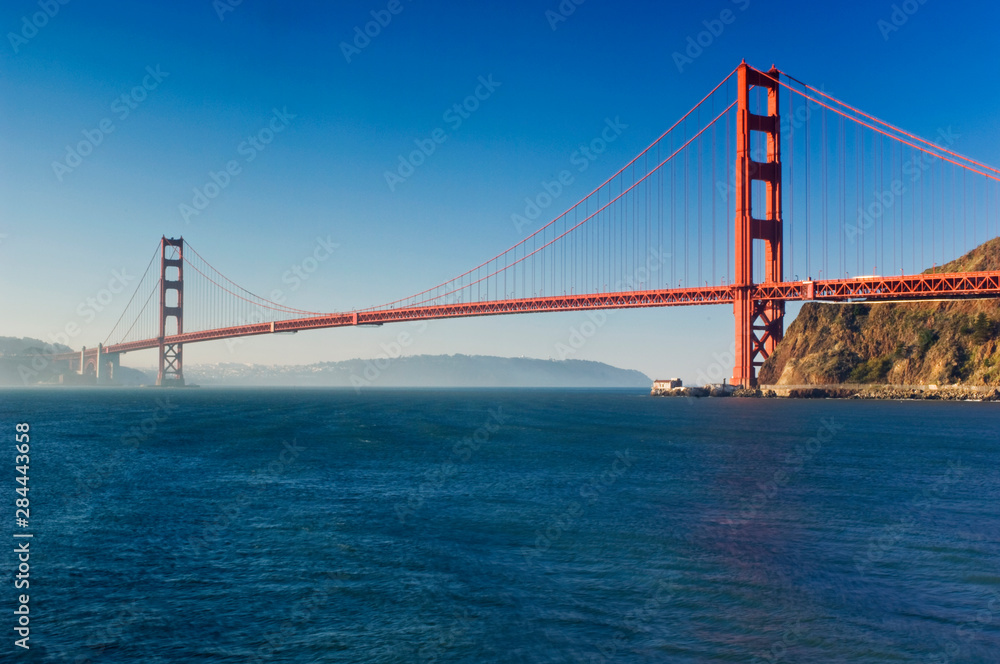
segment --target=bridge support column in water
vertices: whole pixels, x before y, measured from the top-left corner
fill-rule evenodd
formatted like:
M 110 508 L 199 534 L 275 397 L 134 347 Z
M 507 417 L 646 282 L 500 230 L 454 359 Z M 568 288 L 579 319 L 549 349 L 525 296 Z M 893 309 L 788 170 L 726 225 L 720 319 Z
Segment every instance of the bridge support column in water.
M 95 379 L 97 384 L 113 384 L 120 365 L 120 353 L 108 353 L 104 351 L 103 344 L 98 344 L 95 357 Z

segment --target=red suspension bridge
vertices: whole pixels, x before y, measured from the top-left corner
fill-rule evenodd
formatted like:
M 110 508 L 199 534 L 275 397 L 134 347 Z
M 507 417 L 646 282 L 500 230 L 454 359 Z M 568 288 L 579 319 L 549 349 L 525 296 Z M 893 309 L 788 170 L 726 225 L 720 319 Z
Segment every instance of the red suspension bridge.
M 112 375 L 123 353 L 158 348 L 160 385 L 183 385 L 183 348 L 185 344 L 245 336 L 427 319 L 576 310 L 731 304 L 735 315 L 736 359 L 731 382 L 744 386 L 756 385 L 756 371 L 783 337 L 785 302 L 798 300 L 869 301 L 999 297 L 1000 272 L 926 273 L 925 266 L 942 264 L 1000 232 L 1000 171 L 957 153 L 951 128 L 940 130 L 937 142 L 926 140 L 874 117 L 774 68 L 764 73 L 743 63 L 648 147 L 580 201 L 518 243 L 459 276 L 401 300 L 351 312 L 323 313 L 291 308 L 257 296 L 225 277 L 182 239 L 162 239 L 128 305 L 102 345 L 54 357 L 101 380 Z

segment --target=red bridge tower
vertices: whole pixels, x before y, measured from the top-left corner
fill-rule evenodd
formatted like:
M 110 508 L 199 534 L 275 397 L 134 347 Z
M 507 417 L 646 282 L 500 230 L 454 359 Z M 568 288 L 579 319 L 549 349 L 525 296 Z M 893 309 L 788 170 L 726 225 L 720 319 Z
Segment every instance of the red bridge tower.
M 157 386 L 184 386 L 182 352 L 182 343 L 165 343 L 169 318 L 174 318 L 176 329 L 168 334 L 183 334 L 183 238 L 173 239 L 162 237 L 161 242 L 160 307 L 159 334 L 159 367 L 157 381 Z M 173 305 L 168 303 L 170 290 L 175 293 Z M 176 275 L 167 273 L 176 268 Z
M 738 69 L 735 188 L 736 196 L 735 225 L 735 299 L 734 303 L 736 354 L 732 383 L 746 387 L 756 387 L 756 368 L 763 363 L 783 336 L 784 301 L 762 301 L 753 299 L 754 282 L 753 265 L 755 240 L 763 240 L 765 253 L 763 283 L 781 282 L 783 278 L 782 259 L 782 237 L 780 131 L 778 71 L 773 68 L 765 75 L 742 62 Z M 750 112 L 750 89 L 755 86 L 766 89 L 768 96 L 768 115 L 758 115 Z M 759 162 L 751 158 L 751 134 L 754 130 L 766 135 L 767 161 Z M 763 218 L 753 217 L 755 181 L 764 183 L 756 189 L 764 194 Z

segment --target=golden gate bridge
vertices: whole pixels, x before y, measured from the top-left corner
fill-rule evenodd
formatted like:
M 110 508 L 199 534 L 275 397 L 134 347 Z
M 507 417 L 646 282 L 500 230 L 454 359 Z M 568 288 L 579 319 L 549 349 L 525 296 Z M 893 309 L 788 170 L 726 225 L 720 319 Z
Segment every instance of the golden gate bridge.
M 727 304 L 734 306 L 736 353 L 732 384 L 756 386 L 756 371 L 783 337 L 786 301 L 887 301 L 999 297 L 1000 272 L 941 273 L 933 267 L 1000 233 L 1000 171 L 956 152 L 950 127 L 935 143 L 883 121 L 775 68 L 761 72 L 743 62 L 642 152 L 574 205 L 513 246 L 453 278 L 405 298 L 350 312 L 315 312 L 288 307 L 251 293 L 223 275 L 182 238 L 162 238 L 126 308 L 105 340 L 96 346 L 52 357 L 102 381 L 112 376 L 124 353 L 156 348 L 159 354 L 158 386 L 183 385 L 183 349 L 186 344 L 238 337 L 326 328 L 457 317 L 581 310 Z

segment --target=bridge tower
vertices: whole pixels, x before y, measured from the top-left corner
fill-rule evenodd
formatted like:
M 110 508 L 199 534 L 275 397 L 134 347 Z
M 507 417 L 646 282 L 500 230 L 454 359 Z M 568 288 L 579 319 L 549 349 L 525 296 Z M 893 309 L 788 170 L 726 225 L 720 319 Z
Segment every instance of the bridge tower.
M 183 334 L 183 238 L 169 239 L 164 236 L 161 240 L 160 305 L 159 332 L 159 364 L 157 386 L 184 386 L 182 352 L 182 343 L 165 343 L 169 318 L 175 318 L 176 330 L 170 334 Z M 173 305 L 168 303 L 170 290 L 175 293 Z M 167 273 L 175 269 L 176 273 Z
M 775 346 L 783 338 L 784 301 L 759 301 L 752 298 L 754 287 L 754 242 L 762 239 L 764 247 L 764 283 L 783 281 L 782 242 L 780 131 L 778 71 L 773 68 L 765 75 L 742 62 L 738 69 L 735 188 L 736 196 L 735 223 L 735 274 L 736 298 L 734 303 L 736 354 L 732 383 L 746 387 L 756 387 L 756 370 L 773 351 Z M 750 112 L 750 89 L 756 86 L 767 90 L 767 116 Z M 761 132 L 766 139 L 766 162 L 754 161 L 751 153 L 751 132 Z M 762 205 L 754 205 L 754 189 L 765 197 Z M 763 218 L 753 217 L 755 208 L 764 213 Z M 755 187 L 754 181 L 764 185 Z

